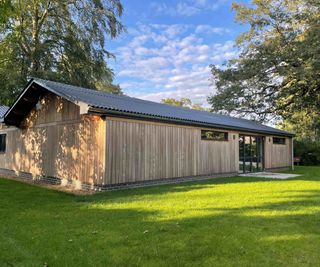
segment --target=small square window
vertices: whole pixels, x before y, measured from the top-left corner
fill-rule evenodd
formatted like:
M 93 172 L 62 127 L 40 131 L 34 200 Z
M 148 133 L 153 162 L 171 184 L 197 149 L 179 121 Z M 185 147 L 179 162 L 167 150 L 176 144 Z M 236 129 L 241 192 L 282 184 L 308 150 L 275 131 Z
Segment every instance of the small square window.
M 0 153 L 5 153 L 6 151 L 6 134 L 0 134 Z

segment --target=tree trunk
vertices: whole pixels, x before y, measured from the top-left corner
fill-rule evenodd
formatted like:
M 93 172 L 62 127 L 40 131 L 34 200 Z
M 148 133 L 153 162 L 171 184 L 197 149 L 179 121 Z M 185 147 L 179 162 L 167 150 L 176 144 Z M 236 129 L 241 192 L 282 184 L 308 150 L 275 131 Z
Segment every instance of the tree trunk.
M 37 3 L 35 3 L 34 6 L 34 14 L 32 18 L 32 34 L 31 53 L 31 71 L 33 75 L 37 73 L 39 70 L 40 65 L 39 58 L 39 7 Z

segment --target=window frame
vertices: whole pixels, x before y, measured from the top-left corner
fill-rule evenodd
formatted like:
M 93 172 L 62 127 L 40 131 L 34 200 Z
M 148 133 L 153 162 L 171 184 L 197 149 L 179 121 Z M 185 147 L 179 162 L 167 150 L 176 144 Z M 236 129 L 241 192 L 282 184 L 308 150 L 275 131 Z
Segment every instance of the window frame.
M 212 130 L 201 129 L 201 141 L 215 141 L 224 142 L 229 141 L 229 134 L 228 132 L 224 132 L 220 131 Z M 204 138 L 204 134 L 203 133 L 205 132 L 211 132 L 215 134 L 224 134 L 224 138 L 223 139 L 215 138 Z
M 7 141 L 7 134 L 5 133 L 0 133 L 0 154 L 2 154 L 6 153 L 7 143 L 6 145 Z M 4 142 L 3 140 L 4 138 Z
M 272 144 L 275 145 L 286 145 L 286 138 L 284 137 L 272 137 Z M 283 140 L 283 142 L 275 142 L 275 138 L 277 140 Z

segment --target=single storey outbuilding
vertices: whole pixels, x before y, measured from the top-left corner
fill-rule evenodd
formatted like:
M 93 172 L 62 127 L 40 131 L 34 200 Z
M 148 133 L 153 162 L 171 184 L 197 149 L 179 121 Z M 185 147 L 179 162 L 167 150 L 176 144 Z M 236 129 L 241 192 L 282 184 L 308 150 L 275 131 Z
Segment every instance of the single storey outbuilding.
M 120 96 L 41 79 L 31 79 L 12 106 L 0 108 L 0 114 L 2 121 L 0 128 L 0 173 L 32 179 L 42 179 L 49 182 L 66 184 L 71 183 L 83 188 L 103 188 L 144 183 L 170 181 L 187 177 L 231 175 L 241 172 L 252 172 L 272 169 L 287 168 L 292 165 L 293 147 L 292 142 L 293 134 L 251 121 L 207 112 L 185 109 L 124 96 Z

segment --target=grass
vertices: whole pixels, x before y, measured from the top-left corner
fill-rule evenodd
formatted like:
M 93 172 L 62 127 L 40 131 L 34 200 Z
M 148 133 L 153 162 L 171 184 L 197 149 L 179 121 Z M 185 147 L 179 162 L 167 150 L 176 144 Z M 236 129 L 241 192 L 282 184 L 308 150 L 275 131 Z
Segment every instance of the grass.
M 10 180 L 0 179 L 0 266 L 184 266 L 320 266 L 320 167 L 300 167 L 294 172 L 304 175 L 295 179 L 283 180 L 272 180 L 247 177 L 222 178 L 215 180 L 103 193 L 91 196 L 76 196 Z

